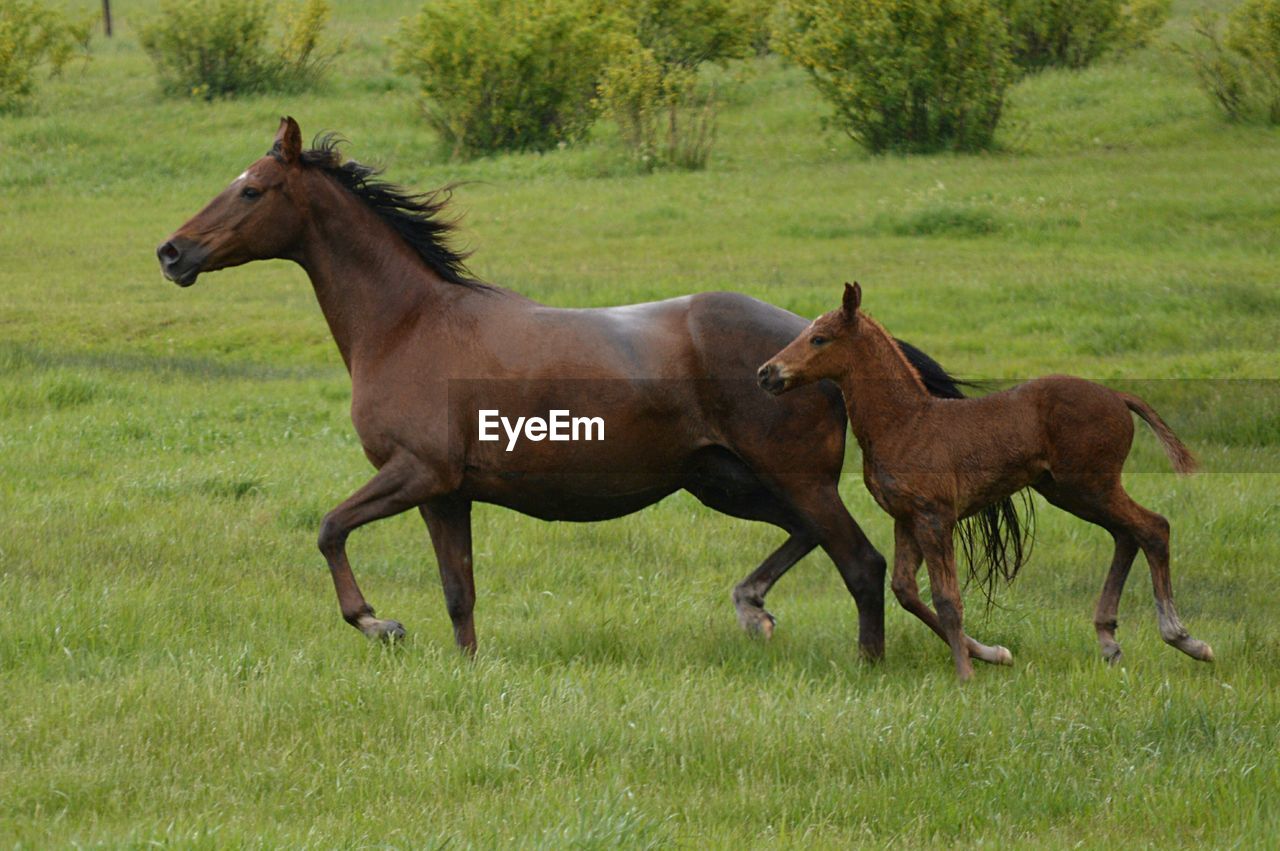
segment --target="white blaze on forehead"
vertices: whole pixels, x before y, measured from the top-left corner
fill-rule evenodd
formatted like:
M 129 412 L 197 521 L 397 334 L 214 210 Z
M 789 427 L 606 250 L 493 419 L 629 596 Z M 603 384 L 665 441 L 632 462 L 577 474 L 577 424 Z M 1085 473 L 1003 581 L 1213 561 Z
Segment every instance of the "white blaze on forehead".
M 236 179 L 232 181 L 232 184 L 238 183 L 243 181 L 247 178 L 249 174 L 249 170 L 247 169 L 239 175 Z

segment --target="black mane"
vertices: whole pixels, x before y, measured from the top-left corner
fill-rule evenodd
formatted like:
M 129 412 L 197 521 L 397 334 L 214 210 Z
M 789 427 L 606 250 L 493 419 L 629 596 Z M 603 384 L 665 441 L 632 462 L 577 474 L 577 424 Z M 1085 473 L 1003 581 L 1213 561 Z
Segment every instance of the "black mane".
M 304 165 L 321 169 L 354 194 L 401 236 L 433 271 L 448 283 L 485 290 L 491 287 L 475 278 L 464 264 L 471 252 L 455 250 L 450 244 L 450 238 L 456 230 L 456 220 L 439 218 L 451 197 L 454 183 L 428 193 L 414 194 L 392 183 L 374 179 L 382 173 L 380 169 L 343 159 L 338 148 L 344 140 L 335 133 L 326 133 L 315 138 L 312 149 L 301 152 L 300 160 Z

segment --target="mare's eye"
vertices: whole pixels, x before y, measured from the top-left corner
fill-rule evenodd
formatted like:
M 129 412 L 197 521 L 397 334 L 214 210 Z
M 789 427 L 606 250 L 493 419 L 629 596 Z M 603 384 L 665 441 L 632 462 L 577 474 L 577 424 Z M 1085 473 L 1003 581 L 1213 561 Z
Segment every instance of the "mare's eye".
M 824 336 L 820 335 L 816 335 L 810 338 L 811 345 L 818 347 L 825 345 L 830 341 Z
M 261 190 L 249 186 L 245 186 L 240 193 L 243 198 L 251 200 L 259 198 L 262 194 Z

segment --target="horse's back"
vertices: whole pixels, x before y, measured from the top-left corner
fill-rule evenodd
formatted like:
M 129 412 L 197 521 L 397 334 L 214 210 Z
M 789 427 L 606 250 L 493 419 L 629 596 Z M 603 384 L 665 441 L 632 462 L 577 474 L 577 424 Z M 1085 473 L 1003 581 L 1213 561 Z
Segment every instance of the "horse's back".
M 808 324 L 806 320 L 790 312 L 742 294 L 712 291 L 690 297 L 686 321 L 690 343 L 698 364 L 703 415 L 728 449 L 752 464 L 761 464 L 780 471 L 787 462 L 823 478 L 837 477 L 843 460 L 846 416 L 839 389 L 831 382 L 821 382 L 782 396 L 772 396 L 758 386 L 756 374 L 760 365 L 795 338 Z

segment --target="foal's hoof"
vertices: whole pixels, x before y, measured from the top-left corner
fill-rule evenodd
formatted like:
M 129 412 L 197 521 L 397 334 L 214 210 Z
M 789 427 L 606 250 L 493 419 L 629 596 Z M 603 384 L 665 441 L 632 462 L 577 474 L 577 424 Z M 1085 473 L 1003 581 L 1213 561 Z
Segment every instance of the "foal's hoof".
M 1211 647 L 1207 643 L 1188 637 L 1186 637 L 1174 643 L 1175 647 L 1193 658 L 1205 662 L 1214 662 L 1214 654 Z
M 404 639 L 406 635 L 406 630 L 400 622 L 393 620 L 369 619 L 360 624 L 361 631 L 370 639 L 379 639 L 388 643 L 394 643 Z
M 1118 644 L 1113 643 L 1103 646 L 1102 655 L 1107 664 L 1113 666 L 1117 665 L 1121 662 L 1122 656 L 1121 648 Z
M 761 608 L 755 607 L 738 609 L 738 617 L 740 624 L 746 632 L 754 636 L 759 636 L 767 640 L 771 638 L 775 629 L 776 620 L 773 615 Z
M 993 647 L 994 655 L 992 661 L 995 664 L 1009 666 L 1013 666 L 1013 657 L 1010 651 L 1003 646 L 997 645 Z

